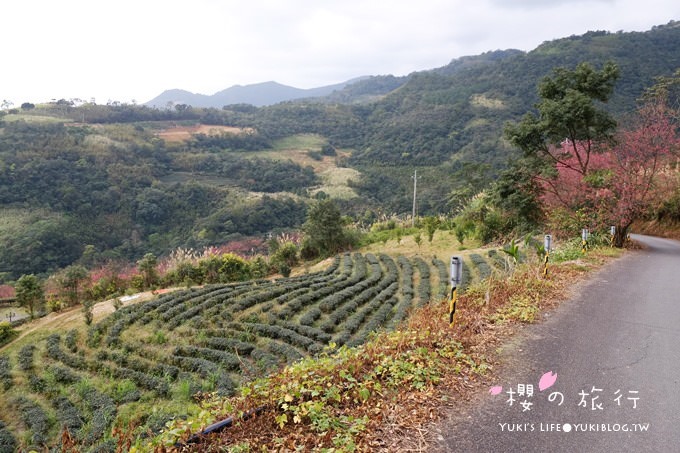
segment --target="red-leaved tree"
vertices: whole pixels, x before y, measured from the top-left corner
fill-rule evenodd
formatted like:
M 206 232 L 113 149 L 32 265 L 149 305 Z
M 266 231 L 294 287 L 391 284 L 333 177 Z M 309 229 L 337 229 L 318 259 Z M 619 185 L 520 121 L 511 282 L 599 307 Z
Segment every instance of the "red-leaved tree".
M 550 147 L 549 152 L 556 163 L 552 177 L 539 177 L 539 182 L 544 192 L 541 200 L 549 218 L 569 218 L 582 226 L 596 229 L 611 225 L 616 225 L 615 245 L 622 246 L 632 223 L 640 218 L 653 206 L 661 202 L 676 190 L 678 182 L 676 159 L 680 143 L 673 113 L 661 99 L 642 105 L 628 127 L 619 130 L 613 143 L 574 142 L 567 140 L 559 147 Z M 588 165 L 582 165 L 587 157 Z

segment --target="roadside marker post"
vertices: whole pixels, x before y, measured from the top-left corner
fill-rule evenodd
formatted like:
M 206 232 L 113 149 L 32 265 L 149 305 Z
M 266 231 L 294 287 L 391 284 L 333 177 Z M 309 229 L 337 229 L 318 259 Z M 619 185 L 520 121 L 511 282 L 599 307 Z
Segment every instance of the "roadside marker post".
M 544 248 L 545 252 L 544 267 L 543 277 L 546 278 L 548 277 L 548 266 L 549 256 L 552 245 L 552 235 L 548 234 L 547 233 L 544 237 Z
M 589 236 L 590 234 L 588 229 L 583 227 L 582 232 L 582 253 L 585 254 L 587 250 L 589 245 L 588 242 Z
M 610 246 L 613 247 L 614 247 L 614 242 L 616 230 L 616 227 L 612 225 L 611 227 L 610 225 Z
M 462 282 L 463 260 L 461 256 L 452 256 L 450 263 L 450 271 L 451 295 L 449 307 L 449 320 L 450 326 L 453 326 L 457 299 L 457 288 Z

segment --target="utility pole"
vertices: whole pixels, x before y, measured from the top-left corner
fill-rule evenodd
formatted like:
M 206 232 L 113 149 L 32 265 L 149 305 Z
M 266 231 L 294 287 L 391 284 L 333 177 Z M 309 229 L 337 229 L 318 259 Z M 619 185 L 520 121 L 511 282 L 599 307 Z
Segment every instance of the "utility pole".
M 415 225 L 416 211 L 416 204 L 417 182 L 417 170 L 418 169 L 414 170 L 414 175 L 411 177 L 414 181 L 413 202 L 412 215 L 412 227 L 416 226 Z

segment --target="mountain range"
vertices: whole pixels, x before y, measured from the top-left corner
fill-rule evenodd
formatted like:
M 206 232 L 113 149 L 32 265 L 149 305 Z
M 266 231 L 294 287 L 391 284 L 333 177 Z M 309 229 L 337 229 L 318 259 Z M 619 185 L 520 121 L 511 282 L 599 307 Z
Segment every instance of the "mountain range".
M 391 75 L 361 76 L 336 84 L 307 89 L 296 88 L 273 81 L 244 85 L 235 85 L 211 95 L 200 94 L 181 89 L 167 90 L 143 105 L 160 109 L 182 104 L 200 108 L 222 108 L 229 105 L 248 104 L 257 107 L 271 106 L 287 101 L 341 104 L 364 104 L 382 100 L 385 96 L 404 86 L 418 84 L 418 78 L 439 76 L 447 79 L 447 90 L 454 90 L 456 95 L 478 90 L 482 85 L 498 92 L 498 86 L 507 86 L 513 96 L 520 95 L 525 101 L 535 96 L 535 84 L 555 66 L 572 66 L 581 61 L 602 62 L 607 59 L 617 62 L 624 70 L 613 104 L 615 110 L 624 109 L 631 96 L 639 95 L 643 86 L 648 86 L 654 76 L 671 72 L 677 67 L 677 36 L 680 29 L 680 22 L 671 20 L 668 24 L 656 26 L 645 32 L 623 32 L 591 31 L 579 36 L 572 36 L 545 42 L 530 52 L 512 49 L 490 51 L 483 54 L 456 58 L 443 67 L 418 71 L 399 77 Z
M 281 84 L 274 81 L 245 85 L 236 85 L 211 95 L 199 94 L 180 89 L 167 90 L 145 104 L 150 107 L 164 108 L 170 105 L 184 104 L 202 108 L 220 108 L 226 105 L 239 104 L 250 104 L 258 107 L 270 105 L 286 101 L 308 98 L 313 98 L 326 96 L 364 78 L 360 77 L 342 83 L 307 89 L 298 88 Z

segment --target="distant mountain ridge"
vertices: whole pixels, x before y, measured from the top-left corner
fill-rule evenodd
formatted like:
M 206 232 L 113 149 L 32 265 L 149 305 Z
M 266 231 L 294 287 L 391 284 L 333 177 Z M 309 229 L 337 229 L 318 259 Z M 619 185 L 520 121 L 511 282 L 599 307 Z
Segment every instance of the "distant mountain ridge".
M 211 95 L 198 94 L 179 89 L 167 90 L 144 104 L 151 107 L 164 108 L 171 104 L 184 104 L 202 108 L 221 108 L 226 105 L 239 104 L 249 104 L 259 107 L 276 104 L 282 102 L 308 98 L 325 97 L 365 78 L 359 77 L 337 84 L 307 89 L 303 89 L 285 85 L 272 81 L 246 85 L 236 85 Z
M 676 38 L 680 22 L 672 20 L 668 24 L 655 26 L 647 32 L 625 32 L 590 31 L 580 36 L 572 36 L 544 42 L 535 49 L 527 52 L 515 49 L 495 50 L 476 55 L 459 57 L 442 67 L 417 71 L 405 76 L 381 75 L 359 77 L 337 84 L 308 89 L 301 89 L 272 81 L 246 85 L 236 85 L 211 95 L 198 94 L 179 89 L 168 90 L 143 105 L 159 108 L 180 104 L 206 108 L 219 108 L 235 104 L 248 104 L 258 107 L 266 107 L 289 101 L 305 102 L 310 101 L 319 104 L 363 104 L 379 101 L 400 88 L 419 83 L 418 79 L 428 75 L 440 76 L 448 79 L 450 94 L 458 95 L 470 91 L 478 91 L 481 86 L 506 85 L 509 77 L 513 86 L 505 88 L 526 99 L 535 97 L 535 86 L 539 79 L 548 74 L 551 68 L 559 66 L 572 66 L 581 61 L 601 62 L 607 59 L 620 61 L 627 71 L 619 88 L 625 95 L 616 95 L 612 101 L 615 111 L 625 107 L 621 99 L 640 94 L 642 87 L 649 84 L 652 77 L 658 75 L 659 66 L 664 66 L 663 74 L 677 66 Z

